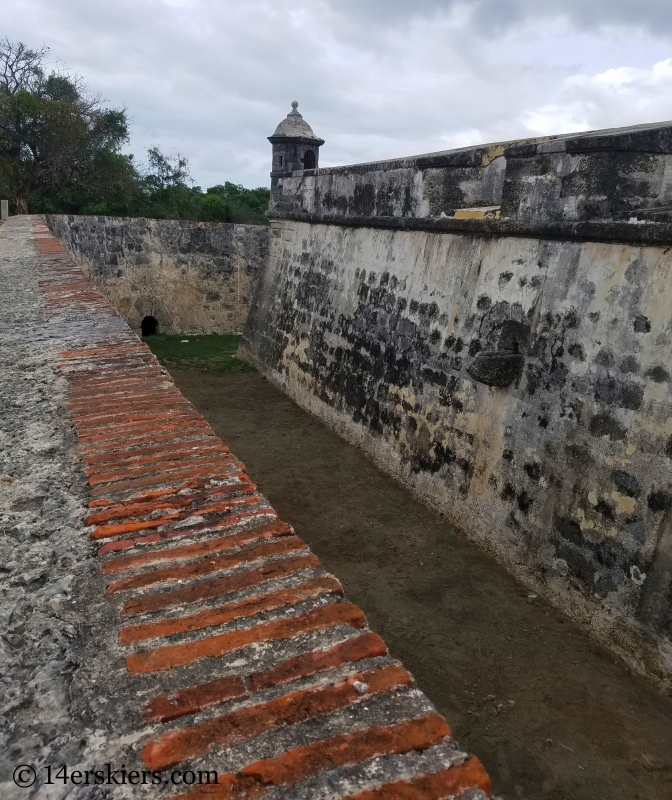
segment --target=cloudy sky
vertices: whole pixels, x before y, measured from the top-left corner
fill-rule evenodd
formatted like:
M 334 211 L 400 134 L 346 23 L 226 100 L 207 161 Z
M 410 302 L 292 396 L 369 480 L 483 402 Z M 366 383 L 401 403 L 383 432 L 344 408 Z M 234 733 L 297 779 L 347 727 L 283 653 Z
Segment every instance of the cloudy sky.
M 126 106 L 134 129 L 128 151 L 140 156 L 151 144 L 189 157 L 194 180 L 204 188 L 228 179 L 251 187 L 269 184 L 270 146 L 266 139 L 297 98 L 305 118 L 325 141 L 321 165 L 344 164 L 403 156 L 492 141 L 672 119 L 672 6 L 665 0 L 305 0 L 2 0 L 0 36 L 51 49 L 50 57 L 85 77 L 92 91 L 102 94 L 112 106 Z

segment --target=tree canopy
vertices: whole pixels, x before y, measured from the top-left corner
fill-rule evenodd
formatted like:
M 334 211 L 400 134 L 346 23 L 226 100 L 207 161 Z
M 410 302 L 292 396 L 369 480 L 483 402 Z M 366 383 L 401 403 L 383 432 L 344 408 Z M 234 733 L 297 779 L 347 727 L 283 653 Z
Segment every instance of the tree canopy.
M 156 145 L 148 150 L 146 162 L 140 163 L 120 150 L 130 140 L 126 109 L 108 108 L 99 96 L 91 94 L 82 78 L 60 70 L 46 71 L 47 46 L 36 50 L 7 39 L 0 41 L 0 196 L 8 197 L 15 213 L 83 213 L 192 219 L 264 224 L 270 193 L 267 188 L 249 189 L 229 182 L 203 190 L 192 185 L 188 160 L 181 155 L 167 156 Z

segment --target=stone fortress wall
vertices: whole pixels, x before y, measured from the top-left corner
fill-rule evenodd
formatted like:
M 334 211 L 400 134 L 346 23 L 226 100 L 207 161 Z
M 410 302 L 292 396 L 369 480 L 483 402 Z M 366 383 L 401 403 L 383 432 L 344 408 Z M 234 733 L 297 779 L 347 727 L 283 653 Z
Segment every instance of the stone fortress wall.
M 302 406 L 312 411 L 496 556 L 529 587 L 549 598 L 639 671 L 669 690 L 672 686 L 672 316 L 672 123 L 478 147 L 380 163 L 286 173 L 273 179 L 271 251 L 253 298 L 240 351 Z
M 267 226 L 95 216 L 46 215 L 46 221 L 50 228 L 133 329 L 138 331 L 144 317 L 155 317 L 161 333 L 234 333 L 242 331 L 256 282 L 268 255 L 269 232 Z

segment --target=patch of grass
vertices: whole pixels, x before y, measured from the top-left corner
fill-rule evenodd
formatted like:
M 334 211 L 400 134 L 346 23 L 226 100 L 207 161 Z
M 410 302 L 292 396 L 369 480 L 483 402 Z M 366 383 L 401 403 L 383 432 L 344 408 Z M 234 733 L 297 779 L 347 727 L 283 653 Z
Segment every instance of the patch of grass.
M 253 366 L 235 357 L 240 339 L 239 335 L 221 335 L 217 334 L 199 335 L 180 335 L 159 334 L 146 337 L 143 340 L 164 366 L 168 368 L 172 367 L 220 373 L 239 373 L 256 371 Z

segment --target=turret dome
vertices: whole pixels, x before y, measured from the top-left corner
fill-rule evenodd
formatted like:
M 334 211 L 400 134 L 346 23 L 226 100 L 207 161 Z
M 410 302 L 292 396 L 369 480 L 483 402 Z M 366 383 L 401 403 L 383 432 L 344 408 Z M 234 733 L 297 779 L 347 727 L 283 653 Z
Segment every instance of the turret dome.
M 292 103 L 292 111 L 288 113 L 285 119 L 281 121 L 274 132 L 273 137 L 297 137 L 321 141 L 314 133 L 311 127 L 304 119 L 300 112 L 298 112 L 298 103 L 295 99 Z

